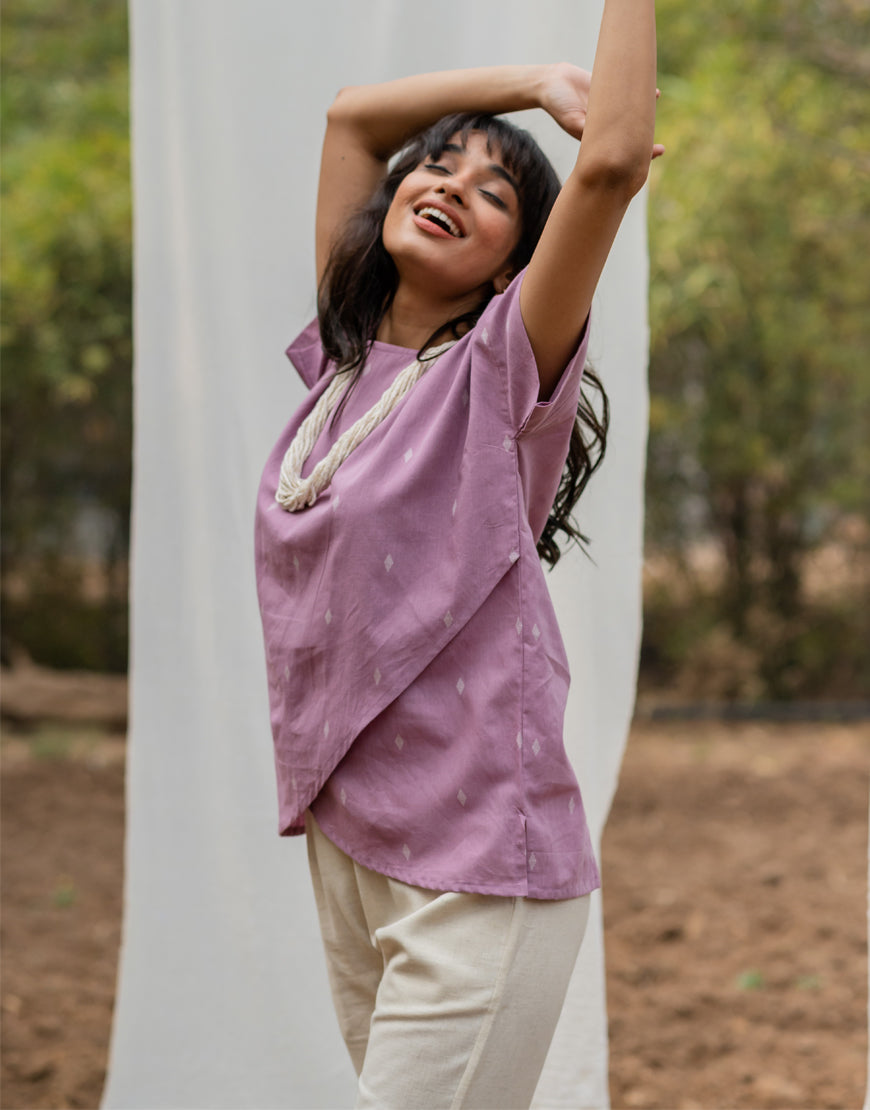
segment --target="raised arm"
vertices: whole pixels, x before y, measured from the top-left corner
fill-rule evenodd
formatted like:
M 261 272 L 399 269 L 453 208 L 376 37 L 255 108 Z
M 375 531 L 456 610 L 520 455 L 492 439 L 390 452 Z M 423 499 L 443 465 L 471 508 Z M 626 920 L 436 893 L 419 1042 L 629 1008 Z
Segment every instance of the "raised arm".
M 389 158 L 411 137 L 444 116 L 456 112 L 475 111 L 497 114 L 541 106 L 550 66 L 500 66 L 418 75 L 376 85 L 342 88 L 328 112 L 321 164 L 316 223 L 317 276 L 320 281 L 334 240 L 352 211 L 367 201 L 385 173 Z
M 334 241 L 351 213 L 369 199 L 385 173 L 389 159 L 410 137 L 453 112 L 504 113 L 538 106 L 548 111 L 567 132 L 582 140 L 577 161 L 556 202 L 527 271 L 520 297 L 521 310 L 538 366 L 542 399 L 548 397 L 579 340 L 603 266 L 630 200 L 645 182 L 651 158 L 663 150 L 653 144 L 656 57 L 654 0 L 606 0 L 591 82 L 589 73 L 569 64 L 490 67 L 418 75 L 376 85 L 349 87 L 340 91 L 329 111 L 322 155 L 316 222 L 317 276 L 321 279 Z
M 656 91 L 656 44 L 653 0 L 606 0 L 587 103 L 568 67 L 551 69 L 541 103 L 569 132 L 583 134 L 577 161 L 555 204 L 525 276 L 520 295 L 520 307 L 538 367 L 542 400 L 549 396 L 579 340 L 602 269 L 630 200 L 645 183 L 651 158 L 663 150 L 653 144 Z

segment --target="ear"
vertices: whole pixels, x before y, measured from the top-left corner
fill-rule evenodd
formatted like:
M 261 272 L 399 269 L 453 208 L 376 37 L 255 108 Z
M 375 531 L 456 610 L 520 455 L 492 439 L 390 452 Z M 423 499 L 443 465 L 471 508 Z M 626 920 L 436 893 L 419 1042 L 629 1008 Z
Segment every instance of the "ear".
M 494 278 L 492 283 L 496 293 L 500 294 L 504 292 L 510 283 L 514 275 L 512 269 L 508 268 Z

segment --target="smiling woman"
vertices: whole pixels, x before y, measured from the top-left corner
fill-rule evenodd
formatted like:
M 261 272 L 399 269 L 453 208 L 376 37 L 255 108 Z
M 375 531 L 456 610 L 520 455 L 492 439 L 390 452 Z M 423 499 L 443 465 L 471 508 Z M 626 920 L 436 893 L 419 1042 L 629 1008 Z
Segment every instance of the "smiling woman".
M 568 64 L 450 72 L 341 91 L 330 110 L 323 150 L 317 215 L 318 315 L 287 351 L 311 393 L 278 440 L 262 475 L 256 525 L 258 584 L 266 648 L 282 835 L 306 834 L 336 1010 L 359 1080 L 359 1106 L 529 1106 L 574 966 L 598 872 L 577 782 L 561 736 L 568 686 L 568 664 L 538 555 L 557 560 L 556 531 L 578 537 L 569 513 L 602 454 L 606 422 L 581 394 L 592 295 L 620 220 L 654 156 L 655 44 L 653 4 L 610 0 L 606 6 L 593 76 Z M 541 106 L 584 144 L 564 188 L 532 138 L 492 113 Z
M 531 136 L 501 120 L 478 112 L 446 116 L 417 136 L 405 148 L 364 205 L 351 215 L 322 270 L 319 303 L 320 330 L 326 353 L 353 378 L 360 372 L 373 337 L 420 350 L 446 336 L 456 338 L 474 323 L 493 292 L 505 289 L 507 273 L 518 273 L 530 259 L 560 187 L 556 174 Z M 400 334 L 392 329 L 402 327 L 405 292 L 399 279 L 397 259 L 383 242 L 399 222 L 401 197 L 421 175 L 426 179 L 420 199 L 411 196 L 408 210 L 419 216 L 428 199 L 458 223 L 461 232 L 466 232 L 468 198 L 461 191 L 468 186 L 460 180 L 459 195 L 448 196 L 457 158 L 467 159 L 469 145 L 482 147 L 478 160 L 485 179 L 472 190 L 497 208 L 500 200 L 506 223 L 512 217 L 516 233 L 507 267 L 503 258 L 495 264 L 508 272 L 482 285 L 476 296 L 459 305 L 450 299 L 457 280 L 465 280 L 454 254 L 441 259 L 441 271 L 452 256 L 452 275 L 447 272 L 447 302 L 433 304 L 429 286 L 435 275 L 418 270 L 416 279 L 424 285 L 411 299 L 414 320 L 422 326 L 414 333 Z M 432 233 L 428 224 L 406 230 L 412 241 L 420 242 L 420 231 Z M 430 262 L 440 259 L 430 251 Z
M 405 346 L 420 346 L 420 325 L 424 312 L 433 325 L 475 309 L 492 290 L 503 293 L 511 276 L 513 253 L 519 239 L 520 205 L 513 177 L 493 158 L 493 152 L 484 134 L 472 131 L 459 141 L 448 142 L 437 160 L 422 163 L 401 180 L 383 225 L 383 243 L 397 269 L 399 280 L 397 294 L 379 329 L 378 338 Z

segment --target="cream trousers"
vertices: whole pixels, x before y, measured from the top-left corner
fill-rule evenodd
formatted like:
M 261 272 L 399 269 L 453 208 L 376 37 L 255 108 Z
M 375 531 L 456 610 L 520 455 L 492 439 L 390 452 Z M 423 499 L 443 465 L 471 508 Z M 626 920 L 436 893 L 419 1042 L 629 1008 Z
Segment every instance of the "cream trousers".
M 440 1110 L 444 1108 L 528 1108 L 531 1101 L 564 1000 L 587 920 L 590 897 L 556 901 L 427 890 L 402 883 L 358 865 L 324 836 L 309 812 L 306 822 L 309 858 L 333 997 L 341 1030 L 359 1078 L 356 1107 L 384 1110 Z

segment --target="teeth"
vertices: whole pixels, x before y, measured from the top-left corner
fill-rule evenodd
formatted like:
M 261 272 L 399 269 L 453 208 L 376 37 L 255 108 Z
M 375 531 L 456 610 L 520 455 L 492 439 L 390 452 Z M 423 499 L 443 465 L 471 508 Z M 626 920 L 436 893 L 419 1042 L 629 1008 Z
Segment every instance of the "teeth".
M 447 228 L 447 229 L 453 237 L 461 237 L 461 232 L 457 224 L 443 211 L 434 207 L 427 206 L 420 209 L 416 214 L 421 217 L 430 217 Z

